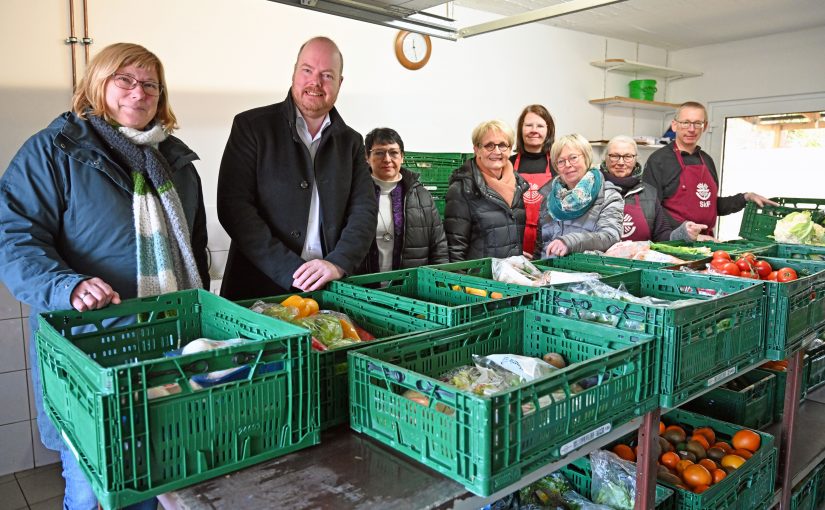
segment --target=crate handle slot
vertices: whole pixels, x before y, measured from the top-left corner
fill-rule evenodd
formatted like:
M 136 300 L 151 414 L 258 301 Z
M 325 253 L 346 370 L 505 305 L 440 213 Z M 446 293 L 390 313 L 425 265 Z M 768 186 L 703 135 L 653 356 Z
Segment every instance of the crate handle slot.
M 180 367 L 184 374 L 185 375 L 191 375 L 205 373 L 208 369 L 208 362 L 205 360 L 199 360 Z M 176 375 L 180 371 L 173 369 L 168 370 L 163 370 L 147 372 L 147 377 L 150 378 L 158 377 L 168 375 Z
M 432 384 L 431 382 L 422 380 L 418 380 L 416 383 L 416 387 L 420 392 L 429 394 L 433 393 L 442 399 L 452 399 L 456 396 L 454 393 L 447 391 Z
M 379 372 L 391 379 L 399 383 L 403 382 L 405 378 L 404 374 L 399 371 L 393 370 L 379 365 L 369 361 L 367 367 L 370 372 Z

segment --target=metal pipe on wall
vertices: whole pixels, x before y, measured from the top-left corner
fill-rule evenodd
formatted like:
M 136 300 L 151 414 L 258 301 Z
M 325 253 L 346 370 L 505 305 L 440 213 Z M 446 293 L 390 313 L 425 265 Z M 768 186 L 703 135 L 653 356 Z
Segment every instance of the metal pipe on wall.
M 87 0 L 83 0 L 83 14 L 84 32 L 84 36 L 82 40 L 85 50 L 85 64 L 87 67 L 89 62 L 90 56 L 90 46 L 94 41 L 89 37 L 88 18 L 88 7 Z
M 71 49 L 71 59 L 72 81 L 72 87 L 73 93 L 76 88 L 77 82 L 76 57 L 75 46 L 78 42 L 75 32 L 74 23 L 75 19 L 74 12 L 74 0 L 69 0 L 69 13 L 70 35 L 65 41 L 65 43 L 70 45 Z

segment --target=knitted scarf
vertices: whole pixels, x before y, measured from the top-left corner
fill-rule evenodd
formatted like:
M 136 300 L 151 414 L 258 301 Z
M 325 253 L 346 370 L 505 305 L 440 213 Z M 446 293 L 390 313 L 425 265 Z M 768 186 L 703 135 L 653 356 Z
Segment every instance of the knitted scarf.
M 90 123 L 97 134 L 111 147 L 120 163 L 130 172 L 133 180 L 133 211 L 136 235 L 137 279 L 137 297 L 151 296 L 183 289 L 201 288 L 202 283 L 192 249 L 190 233 L 179 197 L 171 179 L 172 171 L 166 160 L 157 149 L 158 144 L 168 136 L 158 124 L 143 132 L 121 126 L 118 131 L 99 116 L 89 115 Z
M 549 196 L 547 203 L 548 211 L 553 218 L 564 221 L 575 219 L 583 215 L 594 203 L 603 184 L 603 174 L 596 168 L 589 169 L 573 189 L 567 189 L 558 176 L 553 179 Z
M 516 190 L 516 181 L 513 167 L 509 160 L 505 160 L 505 166 L 498 177 L 491 172 L 484 170 L 478 165 L 476 159 L 475 164 L 488 187 L 494 191 L 500 196 L 508 206 L 512 208 Z

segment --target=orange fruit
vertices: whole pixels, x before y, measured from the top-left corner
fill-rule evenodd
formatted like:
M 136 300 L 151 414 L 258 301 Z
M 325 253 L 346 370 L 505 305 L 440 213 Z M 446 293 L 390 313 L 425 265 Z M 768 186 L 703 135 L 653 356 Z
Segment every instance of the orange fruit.
M 737 432 L 733 437 L 732 442 L 735 449 L 742 449 L 754 452 L 759 449 L 761 442 L 760 435 L 751 430 L 744 429 Z
M 713 444 L 712 447 L 720 448 L 721 449 L 728 453 L 732 451 L 733 449 L 728 443 L 723 441 L 720 441 Z
M 706 459 L 701 459 L 698 463 L 698 464 L 703 466 L 711 472 L 719 467 L 716 463 L 716 462 L 708 458 L 704 458 Z
M 674 452 L 667 452 L 662 454 L 660 458 L 660 462 L 667 467 L 671 469 L 675 469 L 680 460 L 679 456 Z
M 311 298 L 305 298 L 304 301 L 305 305 L 308 309 L 309 311 L 308 315 L 312 315 L 316 314 L 319 310 L 319 305 L 318 303 L 315 299 Z
M 724 470 L 720 469 L 716 469 L 711 472 L 713 483 L 714 484 L 718 483 L 727 476 L 727 474 Z
M 733 455 L 737 455 L 747 460 L 748 459 L 752 458 L 753 453 L 747 450 L 741 449 L 736 449 L 728 453 Z
M 709 489 L 710 487 L 707 485 L 700 485 L 692 489 L 695 494 L 700 494 Z
M 724 467 L 730 468 L 737 469 L 743 465 L 747 460 L 737 455 L 727 455 L 721 459 L 720 464 Z
M 709 471 L 703 466 L 699 464 L 693 464 L 686 467 L 681 474 L 683 480 L 688 486 L 694 489 L 705 484 L 705 486 L 712 484 L 712 477 Z
M 659 435 L 661 435 L 665 432 L 666 428 L 663 422 L 660 421 L 659 424 Z
M 707 438 L 703 435 L 699 434 L 695 434 L 690 437 L 690 441 L 691 440 L 695 441 L 701 444 L 705 450 L 709 449 L 710 445 Z
M 628 445 L 622 444 L 615 445 L 612 450 L 613 452 L 622 459 L 634 462 L 636 461 L 636 456 L 633 451 Z
M 691 461 L 686 459 L 683 459 L 678 461 L 675 469 L 678 474 L 681 475 L 687 467 L 688 467 L 695 464 Z
M 704 436 L 707 440 L 709 444 L 713 444 L 716 440 L 715 432 L 709 427 L 701 427 L 694 430 L 693 435 L 700 435 Z
M 281 302 L 280 304 L 284 306 L 290 306 L 296 308 L 299 312 L 298 318 L 306 317 L 306 312 L 308 311 L 306 307 L 304 298 L 296 294 L 293 294 Z

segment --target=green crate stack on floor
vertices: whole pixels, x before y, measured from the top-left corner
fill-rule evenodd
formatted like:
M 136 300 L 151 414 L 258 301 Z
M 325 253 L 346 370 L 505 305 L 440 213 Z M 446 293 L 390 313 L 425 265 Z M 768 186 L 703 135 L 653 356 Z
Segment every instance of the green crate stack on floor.
M 742 466 L 728 473 L 726 477 L 699 494 L 675 486 L 661 480 L 656 483 L 674 491 L 672 507 L 676 510 L 767 510 L 773 501 L 777 467 L 778 453 L 773 436 L 758 430 L 754 430 L 760 437 L 760 447 Z M 702 427 L 709 427 L 715 431 L 717 441 L 724 441 L 730 444 L 732 436 L 744 427 L 681 409 L 674 409 L 662 416 L 662 422 L 668 425 L 676 424 L 684 428 L 689 437 L 690 431 Z M 637 435 L 634 433 L 621 439 L 605 449 L 611 449 L 615 444 L 622 443 L 632 446 L 636 444 Z
M 535 289 L 436 270 L 426 267 L 415 268 L 348 277 L 330 284 L 329 289 L 338 294 L 408 314 L 443 325 L 457 325 L 473 319 L 524 308 L 531 306 L 538 291 Z
M 356 324 L 374 336 L 375 340 L 360 343 L 320 352 L 313 350 L 311 355 L 317 359 L 315 365 L 319 375 L 320 414 L 320 426 L 322 431 L 349 420 L 349 411 L 347 357 L 348 352 L 378 343 L 400 338 L 408 333 L 441 329 L 442 325 L 409 315 L 355 300 L 327 291 L 316 291 L 296 294 L 302 297 L 311 298 L 317 301 L 321 310 L 330 310 L 346 314 Z M 280 303 L 292 294 L 241 301 L 237 304 L 248 308 L 258 301 L 266 303 Z
M 415 152 L 406 152 L 404 156 L 404 166 L 408 169 L 418 173 L 421 182 L 431 193 L 435 201 L 436 206 L 442 218 L 444 217 L 445 199 L 450 177 L 454 171 L 463 165 L 466 155 L 461 153 Z
M 642 269 L 636 274 L 639 279 L 636 296 L 664 299 L 669 301 L 691 299 L 697 301 L 679 307 L 634 303 L 621 300 L 582 294 L 574 291 L 576 283 L 541 288 L 533 307 L 540 312 L 587 321 L 606 322 L 619 329 L 638 331 L 655 335 L 660 348 L 662 373 L 660 390 L 662 407 L 676 407 L 709 386 L 763 359 L 765 346 L 764 326 L 765 300 L 761 283 L 756 281 L 673 271 Z
M 88 312 L 64 311 L 41 314 L 36 340 L 44 388 L 44 403 L 47 413 L 72 449 L 104 509 L 117 508 L 187 486 L 319 443 L 318 389 L 307 330 L 253 312 L 203 290 L 191 290 L 126 301 L 122 304 Z M 222 340 L 241 338 L 251 341 L 223 348 L 174 357 L 165 355 L 199 338 Z M 238 380 L 200 389 L 189 381 L 192 377 L 230 369 L 240 371 Z M 168 395 L 152 398 L 152 390 L 172 385 Z
M 725 385 L 716 388 L 692 400 L 682 407 L 687 410 L 703 414 L 717 419 L 750 428 L 758 429 L 773 423 L 776 394 L 776 376 L 772 373 L 755 369 L 743 374 L 738 378 Z
M 792 490 L 790 510 L 817 510 L 821 501 L 818 492 L 821 488 L 823 473 L 822 465 L 818 466 L 810 473 Z
M 487 496 L 516 482 L 524 476 L 657 407 L 657 367 L 653 336 L 521 310 L 476 320 L 450 328 L 420 334 L 351 352 L 349 356 L 351 411 L 351 427 L 463 484 L 471 492 Z M 539 357 L 554 351 L 565 357 L 569 365 L 548 376 L 485 397 L 438 380 L 442 374 L 459 366 L 473 365 L 472 355 L 511 354 Z M 426 396 L 427 405 L 403 396 L 409 390 Z M 577 393 L 574 385 L 589 379 L 594 385 Z

